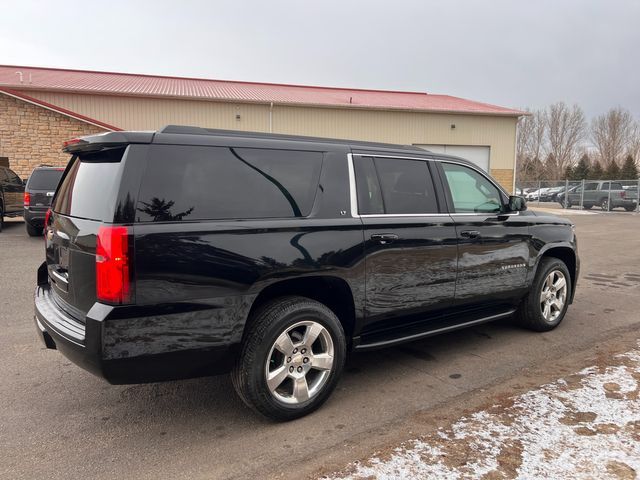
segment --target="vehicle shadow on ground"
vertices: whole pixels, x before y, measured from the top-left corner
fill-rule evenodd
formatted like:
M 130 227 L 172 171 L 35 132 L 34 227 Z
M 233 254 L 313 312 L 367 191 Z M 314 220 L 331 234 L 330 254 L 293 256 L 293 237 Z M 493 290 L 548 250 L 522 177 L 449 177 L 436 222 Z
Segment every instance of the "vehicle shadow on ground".
M 279 425 L 248 409 L 235 394 L 229 375 L 160 383 L 112 386 L 79 369 L 65 360 L 66 371 L 65 376 L 66 390 L 72 398 L 62 401 L 67 404 L 75 404 L 80 411 L 109 411 L 107 420 L 99 414 L 93 418 L 100 429 L 129 430 L 133 435 L 137 424 L 150 424 L 162 431 L 189 426 L 215 438 L 239 433 L 260 425 Z M 454 357 L 473 350 L 482 342 L 509 342 L 507 337 L 519 328 L 504 322 L 468 329 L 376 351 L 351 354 L 347 360 L 343 376 L 336 390 L 325 406 L 313 414 L 294 423 L 314 422 L 325 416 L 329 422 L 337 410 L 359 409 L 362 402 L 371 404 L 391 393 L 398 378 L 417 370 L 432 381 L 434 387 L 448 382 L 462 391 L 466 380 L 453 370 L 449 373 L 446 366 L 456 364 Z M 101 392 L 98 396 L 90 392 L 96 389 Z M 447 375 L 441 374 L 444 367 Z

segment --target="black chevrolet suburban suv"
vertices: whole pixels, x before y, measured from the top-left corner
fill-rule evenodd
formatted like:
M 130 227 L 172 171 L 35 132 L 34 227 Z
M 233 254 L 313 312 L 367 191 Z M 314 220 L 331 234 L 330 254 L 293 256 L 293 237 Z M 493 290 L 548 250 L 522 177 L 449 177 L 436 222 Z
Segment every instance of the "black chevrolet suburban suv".
M 361 142 L 169 126 L 157 132 L 114 132 L 71 140 L 63 148 L 72 155 L 45 221 L 46 261 L 39 267 L 35 295 L 35 322 L 46 347 L 58 349 L 77 364 L 115 384 L 178 379 L 232 371 L 232 382 L 246 405 L 278 421 L 300 417 L 319 407 L 334 389 L 342 371 L 347 352 L 371 350 L 512 316 L 533 330 L 546 331 L 560 324 L 574 295 L 579 266 L 574 226 L 565 219 L 528 212 L 523 198 L 510 196 L 478 167 L 459 158 L 431 153 L 418 148 Z

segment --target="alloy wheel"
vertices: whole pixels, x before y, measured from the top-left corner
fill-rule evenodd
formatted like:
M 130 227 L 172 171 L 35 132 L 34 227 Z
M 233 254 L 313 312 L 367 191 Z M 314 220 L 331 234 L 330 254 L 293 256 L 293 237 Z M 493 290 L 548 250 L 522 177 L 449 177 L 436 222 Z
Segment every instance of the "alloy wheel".
M 564 273 L 559 270 L 554 270 L 548 274 L 543 284 L 540 299 L 540 304 L 542 315 L 547 322 L 552 323 L 560 316 L 564 308 L 567 298 L 567 282 Z
M 268 389 L 275 399 L 286 404 L 299 404 L 307 401 L 317 395 L 325 385 L 332 371 L 334 360 L 334 345 L 329 331 L 318 322 L 309 320 L 299 322 L 289 327 L 278 336 L 270 350 L 265 367 L 265 377 Z

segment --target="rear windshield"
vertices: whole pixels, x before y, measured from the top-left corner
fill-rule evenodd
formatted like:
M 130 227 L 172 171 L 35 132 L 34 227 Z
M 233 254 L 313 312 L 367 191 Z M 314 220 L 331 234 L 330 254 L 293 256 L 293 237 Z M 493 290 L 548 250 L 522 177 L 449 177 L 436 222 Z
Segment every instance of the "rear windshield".
M 114 207 L 108 204 L 107 199 L 112 198 L 111 191 L 117 186 L 120 169 L 120 163 L 125 151 L 124 147 L 88 154 L 73 157 L 71 167 L 63 178 L 53 201 L 53 211 L 60 214 L 94 220 L 105 220 L 105 215 Z
M 47 190 L 51 191 L 55 190 L 65 169 L 61 168 L 59 169 L 38 169 L 34 170 L 29 178 L 27 186 L 27 190 Z

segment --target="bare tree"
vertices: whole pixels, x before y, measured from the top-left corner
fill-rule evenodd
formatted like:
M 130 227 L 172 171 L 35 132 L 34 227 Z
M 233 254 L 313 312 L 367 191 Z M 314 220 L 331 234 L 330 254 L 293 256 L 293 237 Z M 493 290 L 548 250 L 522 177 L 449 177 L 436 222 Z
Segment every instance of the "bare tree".
M 635 160 L 636 164 L 640 164 L 640 123 L 636 122 L 634 126 L 633 130 L 629 144 L 628 150 L 628 154 Z
M 636 129 L 636 125 L 630 112 L 622 108 L 618 108 L 610 109 L 607 113 L 594 118 L 591 124 L 591 138 L 603 165 L 608 165 L 613 162 L 620 165 L 632 146 Z
M 546 116 L 543 110 L 530 111 L 527 109 L 528 115 L 521 117 L 518 124 L 516 148 L 517 168 L 518 181 L 523 182 L 534 180 L 538 180 L 543 174 L 542 163 L 542 159 L 545 154 L 546 146 Z
M 586 127 L 586 123 L 584 114 L 581 108 L 577 104 L 570 107 L 562 101 L 549 106 L 546 113 L 546 118 L 549 159 L 552 159 L 546 167 L 549 177 L 557 179 L 561 178 L 567 166 L 572 165 L 575 161 L 580 151 L 582 142 L 585 137 Z

